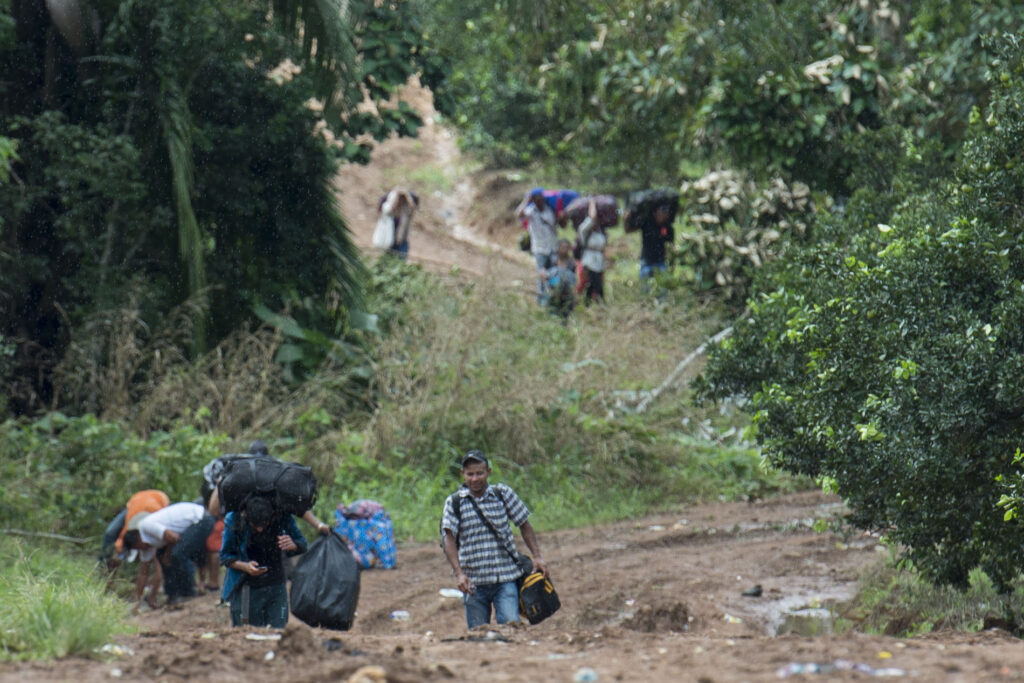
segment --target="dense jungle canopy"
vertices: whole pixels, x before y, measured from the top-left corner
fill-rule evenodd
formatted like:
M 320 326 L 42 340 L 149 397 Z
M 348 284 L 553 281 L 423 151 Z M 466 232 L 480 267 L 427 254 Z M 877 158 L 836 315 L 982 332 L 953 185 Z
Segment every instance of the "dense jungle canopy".
M 1008 0 L 968 3 L 873 0 L 766 2 L 683 0 L 585 2 L 444 0 L 253 2 L 238 0 L 0 0 L 0 408 L 6 415 L 37 415 L 49 409 L 103 413 L 103 397 L 82 370 L 113 363 L 118 321 L 166 338 L 165 353 L 194 360 L 238 330 L 264 322 L 288 326 L 297 342 L 278 358 L 297 384 L 362 342 L 357 332 L 374 326 L 363 296 L 368 276 L 339 216 L 330 183 L 340 165 L 367 161 L 374 139 L 415 134 L 421 120 L 393 94 L 414 75 L 433 90 L 438 108 L 466 148 L 494 167 L 531 166 L 587 189 L 624 193 L 652 185 L 679 186 L 683 197 L 668 284 L 696 290 L 738 319 L 734 336 L 715 353 L 698 386 L 704 399 L 747 398 L 757 439 L 772 464 L 825 482 L 850 501 L 856 524 L 888 534 L 932 578 L 961 585 L 979 563 L 999 582 L 1012 579 L 1024 558 L 1024 528 L 1012 520 L 1024 495 L 1019 456 L 1024 415 L 1024 305 L 1022 220 L 1024 53 L 1017 35 L 1024 7 Z M 145 377 L 152 359 L 131 371 Z

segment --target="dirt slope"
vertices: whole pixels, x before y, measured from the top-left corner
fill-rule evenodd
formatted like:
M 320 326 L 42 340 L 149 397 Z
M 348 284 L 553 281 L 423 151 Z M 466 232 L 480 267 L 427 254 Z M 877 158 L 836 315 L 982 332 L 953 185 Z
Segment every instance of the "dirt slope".
M 861 635 L 798 635 L 821 627 L 830 605 L 853 594 L 856 574 L 881 556 L 876 540 L 867 536 L 848 540 L 812 531 L 813 522 L 835 514 L 838 501 L 813 492 L 760 502 L 693 506 L 668 514 L 613 525 L 541 534 L 541 542 L 564 608 L 539 626 L 466 632 L 460 600 L 440 596 L 439 590 L 454 585 L 437 544 L 401 544 L 397 570 L 364 572 L 357 619 L 351 632 L 339 633 L 309 628 L 293 620 L 279 640 L 248 640 L 247 634 L 272 635 L 273 631 L 230 628 L 227 610 L 208 597 L 137 617 L 140 633 L 117 642 L 127 650 L 104 661 L 74 658 L 45 663 L 0 665 L 0 681 L 275 681 L 561 681 L 586 680 L 612 681 L 775 681 L 793 661 L 831 666 L 827 673 L 796 675 L 796 680 L 854 681 L 883 670 L 924 681 L 1024 680 L 1024 646 L 1001 630 L 972 635 L 940 634 L 907 640 Z M 358 245 L 369 248 L 378 196 L 399 182 L 419 189 L 426 178 L 437 187 L 425 192 L 411 238 L 411 259 L 437 272 L 486 277 L 529 291 L 530 259 L 513 248 L 518 228 L 506 215 L 519 189 L 499 178 L 464 173 L 452 136 L 432 123 L 418 140 L 392 140 L 377 151 L 373 165 L 347 168 L 337 179 L 342 206 Z M 469 214 L 465 208 L 485 182 L 499 205 Z M 756 584 L 764 589 L 760 598 L 741 595 Z M 389 618 L 396 609 L 410 612 L 407 622 Z
M 420 196 L 420 206 L 411 226 L 409 260 L 435 272 L 468 274 L 473 277 L 488 277 L 513 287 L 521 287 L 525 278 L 531 278 L 533 260 L 514 246 L 519 234 L 513 214 L 515 190 L 507 187 L 500 193 L 478 193 L 476 182 L 488 174 L 472 174 L 460 158 L 454 134 L 436 123 L 429 91 L 411 87 L 403 97 L 424 114 L 425 125 L 416 139 L 392 139 L 378 146 L 373 153 L 373 162 L 367 166 L 349 165 L 343 168 L 336 180 L 340 205 L 356 244 L 372 259 L 378 254 L 371 242 L 380 197 L 396 185 L 411 188 Z M 490 187 L 495 185 L 492 173 Z

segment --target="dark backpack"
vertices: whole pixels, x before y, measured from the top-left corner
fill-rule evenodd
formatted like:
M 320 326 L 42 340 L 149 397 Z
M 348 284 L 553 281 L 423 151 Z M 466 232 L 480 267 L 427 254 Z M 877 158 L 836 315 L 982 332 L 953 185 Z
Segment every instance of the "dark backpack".
M 314 505 L 317 495 L 317 482 L 310 468 L 296 463 L 285 462 L 269 457 L 235 459 L 225 466 L 224 474 L 219 486 L 221 506 L 227 511 L 241 511 L 250 495 L 262 495 L 268 497 L 276 510 L 300 517 Z

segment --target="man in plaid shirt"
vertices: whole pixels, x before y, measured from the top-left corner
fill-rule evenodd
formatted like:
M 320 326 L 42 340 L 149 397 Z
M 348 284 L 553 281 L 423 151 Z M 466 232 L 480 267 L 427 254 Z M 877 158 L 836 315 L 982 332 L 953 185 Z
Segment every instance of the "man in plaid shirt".
M 487 457 L 480 450 L 470 450 L 462 459 L 463 487 L 446 499 L 442 521 L 443 547 L 464 598 L 468 629 L 490 623 L 492 604 L 498 624 L 518 622 L 519 606 L 517 580 L 523 574 L 512 556 L 516 552 L 510 522 L 517 525 L 533 557 L 534 570 L 548 576 L 548 570 L 542 557 L 534 530 L 528 519 L 530 512 L 512 489 L 504 484 L 488 485 L 487 478 L 491 472 Z

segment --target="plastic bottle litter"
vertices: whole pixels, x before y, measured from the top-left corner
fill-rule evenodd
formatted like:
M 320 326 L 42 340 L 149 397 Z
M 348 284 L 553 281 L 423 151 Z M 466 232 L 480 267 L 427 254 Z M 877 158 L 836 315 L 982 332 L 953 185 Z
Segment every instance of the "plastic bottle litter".
M 839 671 L 855 671 L 873 677 L 902 677 L 906 675 L 906 671 L 895 667 L 875 668 L 867 664 L 838 659 L 831 663 L 799 662 L 793 662 L 777 670 L 776 675 L 780 678 L 786 678 L 790 676 L 802 674 L 827 674 Z
M 250 633 L 245 636 L 246 640 L 259 641 L 275 641 L 281 639 L 281 634 L 277 633 L 266 634 L 256 633 Z
M 272 649 L 265 654 L 264 659 L 266 661 L 270 661 L 274 659 L 275 657 L 275 653 Z
M 409 612 L 405 610 L 397 610 L 390 613 L 390 618 L 394 621 L 409 621 L 411 616 Z
M 443 588 L 439 591 L 441 596 L 449 598 L 462 598 L 463 594 L 461 590 L 450 588 Z
M 575 672 L 573 679 L 574 683 L 592 683 L 598 681 L 599 677 L 596 671 L 589 667 L 581 667 Z

